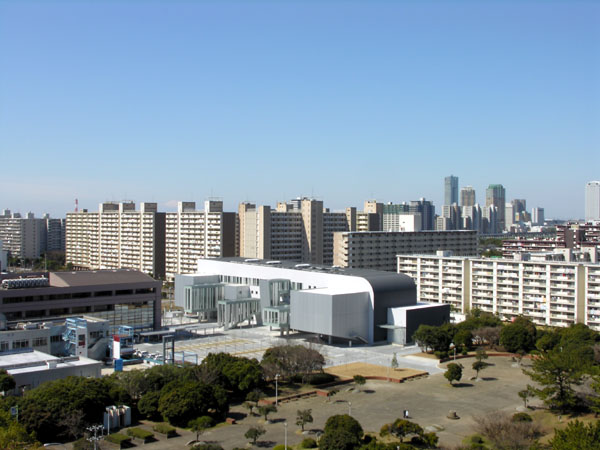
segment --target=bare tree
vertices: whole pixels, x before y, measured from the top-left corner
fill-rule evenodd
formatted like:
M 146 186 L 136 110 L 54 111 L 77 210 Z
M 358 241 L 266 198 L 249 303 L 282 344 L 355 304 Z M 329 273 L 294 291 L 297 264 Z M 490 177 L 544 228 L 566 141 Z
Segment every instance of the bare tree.
M 492 444 L 494 449 L 501 450 L 522 450 L 529 449 L 536 439 L 541 436 L 541 428 L 534 422 L 513 422 L 510 416 L 501 412 L 494 412 L 484 416 L 473 417 L 477 425 L 477 431 L 489 440 Z
M 501 327 L 483 327 L 473 331 L 473 335 L 478 345 L 486 344 L 490 345 L 491 348 L 495 348 L 499 343 L 500 333 Z

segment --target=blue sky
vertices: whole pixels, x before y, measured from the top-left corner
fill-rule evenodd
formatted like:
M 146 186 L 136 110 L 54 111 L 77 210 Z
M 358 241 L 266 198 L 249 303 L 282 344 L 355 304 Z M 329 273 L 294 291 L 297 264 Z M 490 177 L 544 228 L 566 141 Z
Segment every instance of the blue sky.
M 529 206 L 545 206 L 547 217 L 583 217 L 585 182 L 600 178 L 600 3 L 569 1 L 271 1 L 8 1 L 0 0 L 0 208 L 63 215 L 79 199 L 80 208 L 96 210 L 98 202 L 109 200 L 157 201 L 167 211 L 176 199 L 201 202 L 209 196 L 222 197 L 229 211 L 245 200 L 267 205 L 303 194 L 322 198 L 331 209 L 362 205 L 366 198 L 398 202 L 424 197 L 432 199 L 440 212 L 444 175 L 459 175 L 460 186 L 473 185 L 482 204 L 488 183 L 503 183 L 509 198 L 527 198 Z

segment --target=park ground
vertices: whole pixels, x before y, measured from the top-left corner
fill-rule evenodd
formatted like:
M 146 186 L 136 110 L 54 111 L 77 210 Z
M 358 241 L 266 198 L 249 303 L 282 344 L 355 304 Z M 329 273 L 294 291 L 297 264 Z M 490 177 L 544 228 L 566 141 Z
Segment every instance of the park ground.
M 205 442 L 214 442 L 226 449 L 237 447 L 251 447 L 244 435 L 249 427 L 259 425 L 264 427 L 266 432 L 259 440 L 256 447 L 269 448 L 284 443 L 287 423 L 287 441 L 290 446 L 298 445 L 305 437 L 315 437 L 315 433 L 323 428 L 327 418 L 333 415 L 349 413 L 360 422 L 366 432 L 376 434 L 384 423 L 389 423 L 402 416 L 402 410 L 409 410 L 410 419 L 429 431 L 436 432 L 440 438 L 440 444 L 449 447 L 460 445 L 464 439 L 476 432 L 475 417 L 498 411 L 510 414 L 525 410 L 522 401 L 516 394 L 532 381 L 521 370 L 529 366 L 530 361 L 524 360 L 520 366 L 509 357 L 491 357 L 487 360 L 491 365 L 480 373 L 479 379 L 474 379 L 476 373 L 471 368 L 474 358 L 470 357 L 456 361 L 464 366 L 462 379 L 452 387 L 444 377 L 443 371 L 448 363 L 441 364 L 435 374 L 402 383 L 370 380 L 358 390 L 352 383 L 338 386 L 339 392 L 329 400 L 324 397 L 315 396 L 298 400 L 280 402 L 277 412 L 269 416 L 269 422 L 258 416 L 248 414 L 248 410 L 239 405 L 233 405 L 229 415 L 237 420 L 235 424 L 223 424 L 206 431 L 200 439 Z M 529 404 L 534 408 L 527 411 L 550 433 L 554 427 L 567 425 L 568 417 L 559 418 L 542 409 L 540 403 L 535 400 Z M 180 437 L 160 440 L 142 446 L 148 449 L 183 449 L 196 436 L 187 430 L 180 430 Z M 311 408 L 314 422 L 305 426 L 306 431 L 303 435 L 296 423 L 296 411 Z M 455 411 L 459 418 L 455 420 L 447 418 L 449 411 Z M 143 428 L 151 429 L 150 424 L 141 424 Z

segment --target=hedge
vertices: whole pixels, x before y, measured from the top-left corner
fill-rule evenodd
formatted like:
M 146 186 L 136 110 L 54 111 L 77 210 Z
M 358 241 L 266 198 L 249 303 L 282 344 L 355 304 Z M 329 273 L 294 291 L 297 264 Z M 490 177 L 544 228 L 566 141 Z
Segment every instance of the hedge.
M 113 433 L 115 434 L 110 434 L 105 437 L 105 440 L 111 443 L 119 445 L 121 448 L 124 444 L 126 445 L 131 443 L 131 437 L 118 433 Z
M 300 448 L 304 449 L 308 449 L 317 448 L 317 443 L 315 439 L 311 438 L 304 438 L 300 445 Z
M 127 435 L 132 437 L 135 438 L 143 440 L 145 442 L 150 439 L 154 437 L 154 435 L 152 432 L 139 428 L 129 428 L 127 431 Z
M 153 426 L 153 430 L 158 433 L 165 435 L 169 437 L 175 436 L 177 434 L 176 429 L 167 423 L 158 423 Z

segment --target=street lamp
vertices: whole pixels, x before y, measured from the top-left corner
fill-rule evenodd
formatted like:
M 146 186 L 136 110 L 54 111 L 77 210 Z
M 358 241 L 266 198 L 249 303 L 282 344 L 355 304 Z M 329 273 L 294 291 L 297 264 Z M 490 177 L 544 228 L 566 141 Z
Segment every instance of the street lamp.
M 349 400 L 348 402 L 349 411 L 348 414 L 350 417 L 352 414 L 352 404 Z
M 276 407 L 278 404 L 278 380 L 280 376 L 281 375 L 277 374 L 275 376 L 275 387 L 276 393 L 275 391 L 276 396 L 275 403 Z
M 98 450 L 98 441 L 103 439 L 103 433 L 104 427 L 101 425 L 94 425 L 87 428 L 87 430 L 91 433 L 93 433 L 93 437 L 90 433 L 90 437 L 87 438 L 88 441 L 93 442 L 94 446 L 94 450 Z M 97 435 L 98 431 L 100 431 L 100 436 Z
M 449 347 L 450 349 L 454 351 L 454 353 L 453 358 L 455 362 L 456 358 L 456 345 L 452 342 Z
M 285 434 L 284 441 L 284 450 L 287 450 L 287 429 L 288 425 L 287 421 L 285 422 L 284 423 Z

